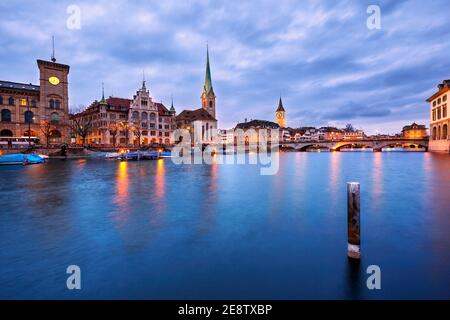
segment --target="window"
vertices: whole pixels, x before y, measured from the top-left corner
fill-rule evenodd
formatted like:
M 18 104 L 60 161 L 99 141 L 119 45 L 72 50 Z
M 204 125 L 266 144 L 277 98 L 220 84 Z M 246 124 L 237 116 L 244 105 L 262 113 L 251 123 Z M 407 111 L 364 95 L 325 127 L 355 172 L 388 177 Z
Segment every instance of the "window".
M 29 111 L 26 111 L 24 114 L 25 123 L 33 123 L 33 119 L 34 115 L 33 112 Z
M 441 119 L 441 108 L 438 108 L 437 111 L 437 119 Z
M 447 124 L 444 124 L 442 134 L 442 139 L 447 139 L 448 131 L 448 129 Z
M 50 121 L 55 124 L 59 123 L 60 119 L 59 114 L 55 112 L 53 112 L 50 117 L 51 120 Z
M 154 123 L 150 123 L 150 128 L 155 128 L 155 124 Z
M 447 101 L 447 95 L 445 95 L 444 94 L 443 99 L 444 102 Z
M 441 98 L 439 98 L 437 102 L 437 104 L 441 104 Z
M 139 118 L 139 113 L 136 111 L 135 110 L 132 114 L 132 119 L 134 120 L 138 120 Z
M 442 117 L 445 118 L 447 117 L 447 107 L 445 104 L 442 110 Z
M 116 118 L 116 114 L 110 114 L 110 119 L 111 119 L 115 120 Z
M 147 106 L 147 100 L 141 100 L 141 105 L 146 106 Z
M 433 101 L 433 107 L 437 106 L 436 105 L 436 101 L 437 100 Z
M 60 100 L 55 100 L 55 109 L 60 109 Z
M 3 104 L 3 98 L 4 97 L 0 96 L 0 104 Z
M 20 100 L 20 105 L 25 107 L 26 105 L 27 107 L 27 99 L 23 98 L 21 99 Z
M 212 109 L 213 107 L 213 102 L 211 101 L 209 101 L 209 108 Z
M 436 110 L 433 110 L 432 115 L 433 122 L 434 121 L 436 121 Z
M 142 122 L 143 121 L 147 121 L 148 120 L 148 116 L 147 112 L 143 112 L 141 115 Z
M 15 104 L 15 101 L 13 97 L 10 97 L 8 101 L 8 104 L 12 106 Z
M 168 137 L 170 136 L 169 132 L 165 132 L 165 136 Z
M 1 112 L 1 121 L 4 122 L 11 122 L 11 111 L 7 109 L 3 109 Z
M 148 135 L 148 131 L 142 131 L 142 135 L 147 136 Z
M 156 136 L 156 131 L 151 131 L 151 136 Z
M 36 100 L 33 99 L 31 102 L 31 106 L 34 107 L 38 106 L 37 105 Z
M 49 107 L 50 109 L 54 109 L 54 101 L 52 98 L 49 102 Z
M 154 113 L 150 113 L 150 120 L 151 122 L 155 122 L 156 118 L 156 115 Z

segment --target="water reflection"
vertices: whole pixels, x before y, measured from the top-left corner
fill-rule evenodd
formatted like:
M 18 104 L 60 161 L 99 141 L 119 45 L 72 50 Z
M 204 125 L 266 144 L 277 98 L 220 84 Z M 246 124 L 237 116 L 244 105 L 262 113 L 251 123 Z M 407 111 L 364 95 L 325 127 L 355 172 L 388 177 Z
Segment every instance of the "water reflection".
M 340 169 L 341 161 L 341 153 L 339 152 L 331 152 L 330 155 L 331 159 L 330 160 L 330 166 L 329 173 L 330 171 L 329 181 L 329 185 L 331 201 L 333 205 L 333 208 L 336 204 L 337 206 L 337 200 L 339 191 L 340 175 L 341 167 Z
M 372 201 L 376 208 L 381 208 L 382 204 L 383 181 L 383 152 L 373 152 L 372 176 Z
M 118 219 L 122 224 L 127 218 L 127 214 L 129 209 L 129 177 L 128 168 L 129 164 L 125 161 L 120 161 L 117 168 L 116 179 L 116 193 L 114 198 L 114 202 L 118 208 L 118 213 L 115 218 Z

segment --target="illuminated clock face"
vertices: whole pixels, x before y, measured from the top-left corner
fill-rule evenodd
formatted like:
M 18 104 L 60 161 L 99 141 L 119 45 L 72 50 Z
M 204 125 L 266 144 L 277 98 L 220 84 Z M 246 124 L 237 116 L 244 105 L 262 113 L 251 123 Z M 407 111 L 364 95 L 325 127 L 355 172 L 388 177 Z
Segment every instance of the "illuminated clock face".
M 59 77 L 58 79 L 56 76 L 51 76 L 48 80 L 51 84 L 56 86 L 57 85 L 60 83 Z
M 277 113 L 277 118 L 282 118 L 282 114 L 281 113 Z

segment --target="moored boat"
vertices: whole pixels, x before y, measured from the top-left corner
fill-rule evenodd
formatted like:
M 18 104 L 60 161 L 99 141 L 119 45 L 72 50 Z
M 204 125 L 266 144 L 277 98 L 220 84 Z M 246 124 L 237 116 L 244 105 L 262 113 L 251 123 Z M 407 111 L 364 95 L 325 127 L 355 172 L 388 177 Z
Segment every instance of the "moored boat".
M 39 164 L 45 162 L 44 158 L 38 155 L 34 154 L 10 154 L 6 155 L 0 156 L 0 165 L 22 165 L 35 164 Z

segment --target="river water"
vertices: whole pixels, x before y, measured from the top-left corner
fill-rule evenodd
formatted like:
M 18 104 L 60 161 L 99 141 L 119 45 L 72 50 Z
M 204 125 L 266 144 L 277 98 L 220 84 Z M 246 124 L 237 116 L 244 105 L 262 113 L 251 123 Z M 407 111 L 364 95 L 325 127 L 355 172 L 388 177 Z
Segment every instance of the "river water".
M 42 165 L 0 167 L 0 298 L 132 299 L 359 299 L 450 298 L 450 155 L 426 153 L 336 153 L 284 153 L 280 155 L 280 168 L 276 175 L 261 176 L 258 165 L 176 165 L 169 159 L 135 162 L 122 162 L 99 160 L 54 160 Z M 347 260 L 346 184 L 358 180 L 361 184 L 361 214 L 362 260 L 358 266 Z M 81 267 L 81 290 L 68 290 L 66 269 L 70 264 Z M 366 285 L 368 265 L 378 265 L 381 270 L 381 290 L 368 290 Z

